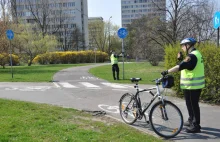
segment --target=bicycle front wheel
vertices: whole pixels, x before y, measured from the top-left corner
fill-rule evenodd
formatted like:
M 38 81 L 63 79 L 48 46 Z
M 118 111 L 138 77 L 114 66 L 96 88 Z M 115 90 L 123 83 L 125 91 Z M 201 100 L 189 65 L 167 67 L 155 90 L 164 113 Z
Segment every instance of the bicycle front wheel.
M 164 102 L 163 104 L 161 100 L 153 105 L 149 115 L 149 119 L 151 126 L 155 133 L 162 137 L 169 138 L 175 137 L 175 136 L 179 134 L 182 129 L 183 125 L 183 117 L 181 112 L 179 108 L 175 105 L 169 101 L 164 100 Z
M 119 102 L 119 108 L 121 117 L 125 123 L 130 124 L 134 124 L 132 123 L 136 122 L 137 118 L 137 103 L 135 99 L 134 100 L 134 95 L 130 94 L 131 93 L 128 93 L 124 94 L 121 98 Z

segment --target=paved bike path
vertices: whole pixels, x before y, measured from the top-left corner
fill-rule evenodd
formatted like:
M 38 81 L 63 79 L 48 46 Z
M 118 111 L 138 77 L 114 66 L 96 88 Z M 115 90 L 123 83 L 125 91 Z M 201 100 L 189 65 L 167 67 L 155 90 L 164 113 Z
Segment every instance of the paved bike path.
M 202 133 L 192 134 L 188 134 L 182 131 L 178 136 L 172 139 L 173 141 L 182 142 L 204 142 L 202 141 L 219 142 L 220 140 L 220 122 L 218 121 L 220 117 L 220 107 L 218 106 L 214 106 L 202 103 L 200 103 L 201 115 L 201 119 Z M 95 95 L 91 101 L 86 101 L 91 105 L 87 109 L 93 110 L 97 107 L 90 107 L 100 104 L 105 104 L 109 106 L 109 110 L 103 106 L 104 109 L 107 110 L 107 115 L 109 115 L 121 121 L 120 115 L 119 115 L 118 111 L 115 111 L 118 105 L 118 101 L 123 93 L 126 93 L 121 89 L 122 91 L 119 90 L 115 91 L 109 90 L 99 91 L 100 95 L 99 94 L 97 99 Z M 88 66 L 86 67 L 81 67 L 73 68 L 66 70 L 65 69 L 65 73 L 60 72 L 55 75 L 54 79 L 65 81 L 63 80 L 79 81 L 75 79 L 79 77 L 76 76 L 89 75 L 88 71 L 91 67 L 95 67 L 93 66 Z M 187 117 L 188 116 L 186 107 L 185 102 L 183 99 L 181 99 L 173 97 L 168 97 L 169 101 L 170 100 L 178 106 L 181 110 L 183 114 L 185 121 Z M 150 127 L 141 121 L 139 121 L 133 125 L 136 126 L 134 127 L 141 129 L 141 130 L 151 134 L 155 135 L 153 131 L 152 131 Z M 145 88 L 150 86 L 152 85 L 140 85 L 140 88 Z M 134 94 L 136 89 L 132 88 L 128 91 L 132 91 Z M 105 81 L 103 80 L 92 80 L 92 82 L 99 81 Z M 133 86 L 132 83 L 131 86 Z M 111 76 L 111 71 L 110 74 Z
M 52 83 L 0 83 L 0 97 L 3 98 L 21 100 L 40 103 L 44 103 L 62 106 L 65 107 L 69 107 L 82 110 L 101 110 L 101 108 L 107 110 L 107 115 L 108 115 L 116 119 L 121 120 L 117 109 L 118 105 L 118 101 L 123 93 L 132 91 L 135 92 L 135 88 L 132 88 L 132 83 L 130 88 L 122 89 L 115 89 L 113 90 L 108 88 L 98 89 L 73 88 L 67 89 L 58 87 Z M 189 134 L 182 132 L 176 137 L 170 140 L 180 142 L 201 142 L 205 141 L 214 142 L 220 142 L 220 122 L 218 121 L 220 116 L 220 107 L 200 103 L 201 115 L 201 119 L 202 133 L 194 134 Z M 87 72 L 89 69 L 96 66 L 102 65 L 104 64 L 93 65 L 80 67 L 76 67 L 63 70 L 57 73 L 53 78 L 55 82 L 68 82 L 72 84 L 84 81 L 88 81 L 93 84 L 103 82 L 107 83 L 107 81 L 100 79 L 96 78 Z M 184 100 L 178 98 L 172 97 L 168 97 L 168 99 L 175 103 L 181 110 L 185 120 L 187 117 L 187 112 Z M 143 121 L 139 121 L 133 125 L 133 126 L 147 133 L 150 133 L 156 136 L 149 126 L 142 122 Z M 29 85 L 33 85 L 28 91 L 24 89 L 18 90 L 19 86 L 26 86 Z M 140 85 L 140 88 L 146 88 L 152 85 Z M 7 87 L 13 85 L 17 87 Z M 41 86 L 40 89 L 37 87 Z

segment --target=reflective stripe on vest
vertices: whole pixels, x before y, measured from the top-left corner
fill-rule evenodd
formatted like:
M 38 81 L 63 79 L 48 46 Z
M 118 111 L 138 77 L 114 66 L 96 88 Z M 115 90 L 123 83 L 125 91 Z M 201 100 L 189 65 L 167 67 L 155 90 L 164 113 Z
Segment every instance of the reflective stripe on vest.
M 114 54 L 112 54 L 110 58 L 111 60 L 111 64 L 114 65 L 112 64 L 117 64 L 118 62 L 118 58 L 114 57 Z
M 204 66 L 202 57 L 201 53 L 197 50 L 194 51 L 190 53 L 195 55 L 197 59 L 197 63 L 195 68 L 192 70 L 191 71 L 186 69 L 182 70 L 181 72 L 180 85 L 181 89 L 200 89 L 205 87 L 205 81 L 204 70 Z

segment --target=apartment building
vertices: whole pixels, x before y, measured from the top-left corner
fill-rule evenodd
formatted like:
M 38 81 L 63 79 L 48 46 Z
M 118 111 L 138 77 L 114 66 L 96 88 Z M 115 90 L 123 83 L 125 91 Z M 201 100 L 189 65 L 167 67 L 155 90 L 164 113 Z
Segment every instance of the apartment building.
M 96 41 L 96 37 L 100 35 L 102 30 L 103 32 L 104 30 L 104 23 L 103 22 L 104 22 L 102 17 L 89 17 L 88 21 L 89 33 L 89 45 L 90 49 L 94 50 L 98 48 L 95 39 Z M 102 25 L 101 23 L 102 23 L 103 23 Z
M 21 19 L 29 23 L 36 23 L 45 26 L 44 30 L 40 29 L 46 33 L 53 34 L 57 35 L 59 40 L 61 43 L 61 47 L 58 48 L 58 50 L 81 50 L 89 48 L 88 29 L 88 9 L 87 0 L 16 0 L 16 6 L 17 16 Z M 77 37 L 76 34 L 80 34 Z
M 158 10 L 158 6 L 163 9 L 167 8 L 166 7 L 166 0 L 121 0 L 121 11 L 122 27 L 127 27 L 128 24 L 131 24 L 132 21 L 136 19 L 141 18 L 143 15 L 158 16 L 162 19 L 160 20 L 165 20 L 166 18 L 166 12 L 164 11 L 160 11 Z

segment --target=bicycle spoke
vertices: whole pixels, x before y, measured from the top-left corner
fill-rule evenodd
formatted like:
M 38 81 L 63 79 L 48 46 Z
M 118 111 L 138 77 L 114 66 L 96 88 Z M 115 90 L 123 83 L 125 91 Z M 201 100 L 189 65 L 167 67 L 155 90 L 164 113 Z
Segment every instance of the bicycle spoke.
M 183 120 L 182 115 L 178 108 L 173 104 L 169 102 L 165 101 L 165 106 L 162 105 L 162 102 L 157 103 L 154 108 L 153 106 L 151 111 L 150 118 L 151 116 L 150 120 L 153 130 L 159 135 L 165 137 L 173 137 L 178 134 L 181 130 L 182 128 Z
M 134 103 L 136 103 L 131 94 L 127 93 L 128 94 L 123 95 L 121 101 L 120 100 L 120 105 L 119 110 L 120 108 L 120 114 L 124 122 L 128 124 L 132 124 L 136 121 L 137 117 L 136 107 L 134 107 Z

